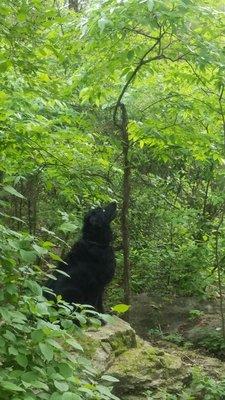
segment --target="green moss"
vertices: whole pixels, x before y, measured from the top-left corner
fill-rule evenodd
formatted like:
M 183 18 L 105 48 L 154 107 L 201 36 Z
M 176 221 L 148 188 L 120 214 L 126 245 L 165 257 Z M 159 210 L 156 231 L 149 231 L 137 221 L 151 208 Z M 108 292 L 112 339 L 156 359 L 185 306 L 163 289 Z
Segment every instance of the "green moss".
M 163 366 L 170 371 L 176 371 L 181 369 L 182 365 L 181 359 L 178 357 L 168 354 L 164 354 L 163 358 L 161 359 L 162 363 Z
M 149 373 L 153 370 L 158 366 L 158 358 L 155 351 L 152 347 L 146 347 L 139 344 L 137 348 L 131 349 L 127 351 L 118 357 L 115 361 L 114 366 L 116 371 L 120 371 L 120 373 L 129 374 L 127 373 L 137 374 L 141 374 L 141 376 Z
M 101 346 L 101 342 L 92 338 L 89 337 L 85 335 L 83 335 L 82 338 L 79 339 L 79 342 L 83 349 L 85 354 L 88 358 L 92 358 L 96 352 L 97 349 Z
M 132 329 L 127 329 L 127 324 L 118 320 L 117 325 L 107 326 L 101 330 L 91 332 L 86 337 L 82 337 L 79 341 L 83 347 L 86 355 L 92 359 L 96 366 L 96 370 L 99 370 L 99 377 L 106 369 L 108 374 L 116 377 L 120 380 L 114 385 L 114 393 L 125 400 L 144 400 L 144 395 L 150 394 L 150 398 L 164 400 L 177 398 L 177 395 L 189 393 L 185 390 L 192 390 L 193 382 L 192 369 L 182 361 L 184 357 L 196 359 L 196 354 L 177 348 L 171 349 L 171 353 L 155 347 L 135 336 Z M 221 368 L 219 361 L 212 360 L 204 357 L 204 368 L 206 360 L 210 369 L 216 370 Z M 211 381 L 208 382 L 210 387 Z
M 136 347 L 136 341 L 134 335 L 130 334 L 130 332 L 118 332 L 113 338 L 110 342 L 110 344 L 114 353 L 116 357 L 123 353 L 129 349 L 135 347 Z

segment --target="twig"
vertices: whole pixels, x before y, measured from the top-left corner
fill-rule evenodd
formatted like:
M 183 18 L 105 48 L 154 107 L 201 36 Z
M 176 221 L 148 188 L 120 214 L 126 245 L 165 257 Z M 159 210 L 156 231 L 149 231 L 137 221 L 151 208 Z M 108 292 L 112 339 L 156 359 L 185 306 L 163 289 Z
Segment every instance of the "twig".
M 138 34 L 153 40 L 157 40 L 160 38 L 153 36 L 152 36 L 149 34 L 145 32 L 140 29 L 133 28 L 129 28 L 125 27 L 124 29 L 127 31 L 131 31 L 130 32 Z
M 113 120 L 116 127 L 117 126 L 116 121 L 116 117 L 119 106 L 124 95 L 131 82 L 133 81 L 141 67 L 145 64 L 146 64 L 146 60 L 145 59 L 149 53 L 155 49 L 155 48 L 159 43 L 161 39 L 161 37 L 160 36 L 155 42 L 144 54 L 141 58 L 139 62 L 131 75 L 125 84 L 119 96 L 118 97 L 114 110 L 113 116 Z M 159 58 L 159 56 L 155 56 L 157 57 L 154 57 L 150 60 L 152 61 Z M 148 62 L 150 62 L 149 59 Z

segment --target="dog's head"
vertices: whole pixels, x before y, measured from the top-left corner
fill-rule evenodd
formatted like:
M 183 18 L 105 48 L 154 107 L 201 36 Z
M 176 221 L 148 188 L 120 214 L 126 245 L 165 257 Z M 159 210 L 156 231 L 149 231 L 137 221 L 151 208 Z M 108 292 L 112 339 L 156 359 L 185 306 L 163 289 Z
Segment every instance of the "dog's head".
M 86 221 L 90 223 L 92 225 L 98 227 L 105 226 L 110 224 L 112 220 L 114 220 L 116 216 L 116 210 L 117 206 L 116 202 L 112 202 L 105 207 L 98 207 L 94 209 L 93 209 L 88 213 L 86 217 Z

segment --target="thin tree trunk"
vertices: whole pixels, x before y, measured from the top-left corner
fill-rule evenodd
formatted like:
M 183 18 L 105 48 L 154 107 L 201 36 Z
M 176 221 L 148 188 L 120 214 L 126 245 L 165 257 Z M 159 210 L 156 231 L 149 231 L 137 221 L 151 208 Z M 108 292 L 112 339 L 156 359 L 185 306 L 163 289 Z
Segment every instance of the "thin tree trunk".
M 79 10 L 79 0 L 69 0 L 69 8 L 72 9 L 74 9 L 77 13 Z
M 219 231 L 220 227 L 223 223 L 224 217 L 224 205 L 223 208 L 221 220 L 216 230 L 216 247 L 215 251 L 216 255 L 216 261 L 217 275 L 219 291 L 220 303 L 220 310 L 221 316 L 222 332 L 223 338 L 225 341 L 225 320 L 223 302 L 223 297 L 222 276 L 222 271 L 219 259 Z M 225 117 L 222 100 L 223 100 L 224 90 L 224 84 L 221 85 L 221 90 L 219 96 L 219 102 L 221 114 L 222 121 L 223 137 L 224 143 L 223 154 L 225 154 Z
M 125 105 L 121 103 L 119 106 L 121 110 L 121 120 L 120 131 L 122 142 L 123 166 L 123 178 L 122 193 L 123 197 L 121 215 L 121 229 L 123 248 L 124 269 L 123 274 L 124 296 L 124 302 L 129 305 L 131 301 L 130 280 L 130 257 L 129 234 L 129 215 L 130 193 L 130 188 L 131 168 L 129 158 L 129 140 L 127 126 L 128 119 Z
M 32 213 L 31 200 L 32 199 L 28 198 L 27 203 L 27 211 L 28 221 L 29 233 L 32 234 Z
M 225 340 L 225 319 L 223 305 L 223 297 L 222 278 L 222 274 L 221 267 L 219 259 L 219 241 L 220 227 L 223 223 L 223 221 L 224 215 L 222 214 L 221 220 L 216 229 L 215 234 L 215 265 L 217 272 L 218 287 L 219 291 L 220 307 L 221 320 L 222 330 L 223 339 Z
M 162 33 L 161 27 L 159 30 L 159 37 L 154 38 L 154 44 L 146 51 L 144 53 L 140 59 L 131 75 L 126 82 L 119 95 L 116 102 L 113 114 L 113 119 L 114 125 L 118 128 L 121 135 L 122 142 L 123 164 L 123 199 L 121 217 L 121 230 L 123 247 L 124 267 L 123 281 L 124 283 L 124 299 L 125 303 L 130 304 L 131 300 L 130 279 L 129 234 L 129 209 L 131 185 L 130 186 L 131 176 L 131 165 L 129 159 L 129 140 L 127 126 L 128 121 L 126 108 L 122 101 L 125 94 L 137 76 L 140 69 L 145 65 L 155 61 L 168 58 L 162 53 L 161 41 L 166 32 L 166 31 Z M 121 123 L 116 122 L 119 108 L 121 111 Z M 183 58 L 183 55 L 179 55 L 177 59 L 171 60 L 174 62 Z M 158 49 L 157 54 L 153 52 Z M 149 56 L 153 53 L 152 57 Z M 129 320 L 129 315 L 127 315 L 127 316 Z

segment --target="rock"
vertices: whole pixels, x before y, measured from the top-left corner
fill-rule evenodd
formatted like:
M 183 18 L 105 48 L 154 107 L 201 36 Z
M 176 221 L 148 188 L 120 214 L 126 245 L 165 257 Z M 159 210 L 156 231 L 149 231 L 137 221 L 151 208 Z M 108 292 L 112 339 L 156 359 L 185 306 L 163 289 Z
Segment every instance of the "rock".
M 106 373 L 114 376 L 120 380 L 115 389 L 115 393 L 120 396 L 125 394 L 136 393 L 140 394 L 144 391 L 153 389 L 155 391 L 158 389 L 166 388 L 176 393 L 182 386 L 183 380 L 187 378 L 188 371 L 184 369 L 180 358 L 163 352 L 159 349 L 153 347 L 148 343 L 138 338 L 136 348 L 130 349 L 116 358 L 113 364 Z
M 220 379 L 224 379 L 225 375 L 225 366 L 219 361 L 209 357 L 199 356 L 194 352 L 182 349 L 172 345 L 165 350 L 153 346 L 137 336 L 129 324 L 116 317 L 114 317 L 114 323 L 105 325 L 98 330 L 88 330 L 86 333 L 86 339 L 82 344 L 86 352 L 92 359 L 93 364 L 100 376 L 105 373 L 120 380 L 114 384 L 114 394 L 124 400 L 145 400 L 148 392 L 151 399 L 162 399 L 166 398 L 163 394 L 168 393 L 174 395 L 183 393 L 182 390 L 190 385 L 192 381 L 192 367 L 198 365 L 204 371 L 215 378 Z
M 89 348 L 89 354 L 91 353 L 92 357 L 92 361 L 95 368 L 100 372 L 107 370 L 114 361 L 116 357 L 131 348 L 136 348 L 137 345 L 136 340 L 136 335 L 134 331 L 129 324 L 117 317 L 113 317 L 113 324 L 107 324 L 98 330 L 88 330 L 86 333 L 87 338 L 89 338 L 88 342 L 92 348 L 86 344 L 86 352 Z
M 98 330 L 88 330 L 86 334 L 93 339 L 102 343 L 109 342 L 113 348 L 117 355 L 130 348 L 136 347 L 136 335 L 134 330 L 129 324 L 117 317 L 112 318 L 113 324 L 107 324 L 103 326 Z

